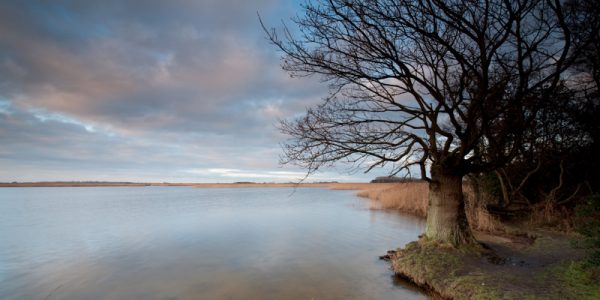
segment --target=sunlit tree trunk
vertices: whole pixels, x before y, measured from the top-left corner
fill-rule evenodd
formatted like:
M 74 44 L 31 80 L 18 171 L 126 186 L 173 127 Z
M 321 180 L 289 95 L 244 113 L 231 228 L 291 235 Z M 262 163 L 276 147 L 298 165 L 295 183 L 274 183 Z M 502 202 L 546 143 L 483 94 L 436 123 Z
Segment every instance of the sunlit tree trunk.
M 462 185 L 462 175 L 456 175 L 438 166 L 432 166 L 431 173 L 432 179 L 429 185 L 429 202 L 425 235 L 428 239 L 433 240 L 450 243 L 456 245 L 473 243 L 475 241 L 472 235 L 465 212 L 465 206 Z

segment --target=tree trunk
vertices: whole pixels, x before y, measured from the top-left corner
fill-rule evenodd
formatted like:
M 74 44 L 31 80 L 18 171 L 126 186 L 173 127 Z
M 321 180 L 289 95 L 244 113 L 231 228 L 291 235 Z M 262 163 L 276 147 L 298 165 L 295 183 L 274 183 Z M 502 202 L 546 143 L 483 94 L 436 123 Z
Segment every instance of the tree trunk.
M 427 221 L 425 233 L 426 237 L 433 240 L 450 243 L 454 245 L 469 244 L 475 242 L 466 217 L 464 200 L 462 186 L 462 175 L 456 175 L 438 166 L 432 166 L 431 171 L 432 180 L 429 184 L 429 203 L 427 215 Z

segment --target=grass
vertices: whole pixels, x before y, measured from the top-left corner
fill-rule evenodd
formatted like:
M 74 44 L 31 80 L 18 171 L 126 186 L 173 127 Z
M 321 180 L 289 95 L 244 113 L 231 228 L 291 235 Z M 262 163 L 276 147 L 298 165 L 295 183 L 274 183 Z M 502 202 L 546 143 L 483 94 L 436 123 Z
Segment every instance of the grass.
M 399 249 L 392 260 L 392 267 L 396 274 L 422 287 L 429 293 L 441 299 L 456 298 L 457 295 L 461 295 L 466 298 L 475 288 L 479 288 L 477 285 L 465 284 L 472 279 L 470 276 L 461 276 L 464 269 L 464 265 L 470 255 L 479 255 L 477 252 L 469 253 L 464 251 L 460 251 L 448 245 L 438 244 L 421 239 L 423 240 L 407 244 L 404 249 Z
M 477 239 L 484 242 L 489 248 L 455 248 L 451 246 L 430 241 L 423 237 L 418 241 L 411 243 L 400 249 L 392 257 L 392 266 L 396 274 L 415 283 L 431 293 L 435 299 L 600 299 L 600 267 L 587 264 L 585 249 L 576 249 L 571 246 L 571 241 L 576 235 L 571 230 L 572 216 L 562 209 L 541 204 L 533 209 L 530 220 L 515 223 L 516 229 L 501 222 L 476 201 L 473 192 L 466 184 L 464 188 L 467 217 Z M 372 207 L 376 209 L 395 209 L 421 216 L 426 216 L 428 197 L 427 183 L 421 182 L 373 185 L 362 188 L 358 195 L 372 200 Z
M 347 186 L 362 190 L 357 193 L 358 196 L 368 198 L 372 201 L 371 206 L 372 209 L 393 209 L 408 213 L 425 218 L 427 214 L 428 200 L 429 194 L 428 187 L 428 183 L 423 181 L 413 181 L 415 182 L 397 183 L 365 184 L 361 185 Z M 483 207 L 474 201 L 474 196 L 472 190 L 466 184 L 463 189 L 465 194 L 466 208 L 467 217 L 472 228 L 481 231 L 492 232 L 503 231 L 503 225 Z
M 376 209 L 395 209 L 415 215 L 425 217 L 427 212 L 428 198 L 428 183 L 424 182 L 408 182 L 406 183 L 391 183 L 371 184 L 364 187 L 361 191 L 357 193 L 358 196 L 368 198 L 372 200 L 371 204 L 371 208 Z
M 600 299 L 600 271 L 598 267 L 590 267 L 584 263 L 584 253 L 577 249 L 568 248 L 570 235 L 549 233 L 540 233 L 540 238 L 526 247 L 514 241 L 499 240 L 489 245 L 505 249 L 499 253 L 508 258 L 505 262 L 499 263 L 490 259 L 491 255 L 498 255 L 491 251 L 474 247 L 455 248 L 449 245 L 432 242 L 424 238 L 409 244 L 403 249 L 399 249 L 392 258 L 393 269 L 399 276 L 410 280 L 440 298 L 451 299 Z
M 600 269 L 597 267 L 589 267 L 583 262 L 572 262 L 559 266 L 554 271 L 564 279 L 571 292 L 577 294 L 580 299 L 600 299 Z

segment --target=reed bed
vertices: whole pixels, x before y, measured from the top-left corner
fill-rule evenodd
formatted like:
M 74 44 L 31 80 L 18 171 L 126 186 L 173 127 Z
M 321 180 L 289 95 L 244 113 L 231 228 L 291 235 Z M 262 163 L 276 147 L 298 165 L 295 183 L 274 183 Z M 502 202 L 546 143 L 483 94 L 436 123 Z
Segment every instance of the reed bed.
M 428 183 L 424 181 L 408 181 L 400 183 L 252 183 L 248 182 L 240 183 L 217 183 L 195 184 L 194 186 L 198 188 L 216 188 L 220 187 L 229 188 L 235 187 L 242 188 L 287 187 L 301 188 L 306 187 L 314 187 L 331 189 L 336 190 L 357 190 L 357 196 L 370 199 L 369 205 L 371 209 L 383 210 L 384 209 L 392 209 L 415 215 L 421 217 L 426 217 L 429 197 Z M 467 217 L 472 228 L 481 231 L 494 232 L 503 230 L 501 222 L 495 217 L 489 213 L 481 203 L 487 203 L 489 199 L 481 199 L 476 202 L 473 190 L 467 183 L 463 187 L 465 197 Z M 482 197 L 489 197 L 485 195 Z
M 493 202 L 490 195 L 485 192 L 480 195 L 481 199 L 477 199 L 473 188 L 468 182 L 463 185 L 463 192 L 465 203 L 465 211 L 470 225 L 472 229 L 480 231 L 493 232 L 504 231 L 504 228 L 498 218 L 489 213 L 484 204 Z
M 371 199 L 371 209 L 395 209 L 418 216 L 425 217 L 427 212 L 428 200 L 429 193 L 428 190 L 428 183 L 419 181 L 417 182 L 395 183 L 389 183 L 371 184 L 357 193 L 358 196 Z
M 544 201 L 531 206 L 532 207 L 528 222 L 528 225 L 534 227 L 544 227 L 553 228 L 567 232 L 572 232 L 574 228 L 575 216 L 573 211 L 565 207 L 559 206 L 553 201 Z
M 426 217 L 429 198 L 428 183 L 423 181 L 413 181 L 415 182 L 346 185 L 346 189 L 360 189 L 357 195 L 371 200 L 370 207 L 373 209 L 394 209 L 422 217 Z M 466 183 L 463 188 L 465 196 L 467 217 L 471 226 L 474 230 L 491 232 L 502 231 L 502 225 L 500 221 L 492 215 L 476 200 L 472 189 Z M 342 187 L 335 185 L 338 189 Z

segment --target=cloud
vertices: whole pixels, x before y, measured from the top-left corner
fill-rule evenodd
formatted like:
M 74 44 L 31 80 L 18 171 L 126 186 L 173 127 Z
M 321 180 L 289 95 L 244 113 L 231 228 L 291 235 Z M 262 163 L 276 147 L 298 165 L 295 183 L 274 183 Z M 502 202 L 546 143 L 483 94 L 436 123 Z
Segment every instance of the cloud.
M 195 180 L 207 180 L 229 177 L 287 179 L 298 174 L 278 173 L 279 143 L 285 139 L 274 126 L 280 119 L 298 115 L 321 100 L 327 89 L 315 78 L 291 79 L 279 66 L 279 53 L 267 42 L 257 19 L 257 10 L 270 25 L 296 14 L 296 2 L 270 0 L 188 1 L 113 1 L 4 1 L 0 3 L 0 141 L 0 181 L 21 179 L 36 180 L 78 180 L 82 178 L 131 178 L 160 180 L 164 177 Z M 191 169 L 215 170 L 229 169 L 237 172 L 199 174 L 185 171 Z
M 251 180 L 265 181 L 288 182 L 298 182 L 306 178 L 306 172 L 298 171 L 285 171 L 253 170 L 231 169 L 210 169 L 192 169 L 186 170 L 186 172 L 198 175 L 216 178 L 227 181 L 233 181 L 230 179 L 253 181 Z M 311 181 L 348 181 L 353 179 L 353 176 L 342 175 L 329 172 L 321 173 L 315 175 L 310 178 Z

